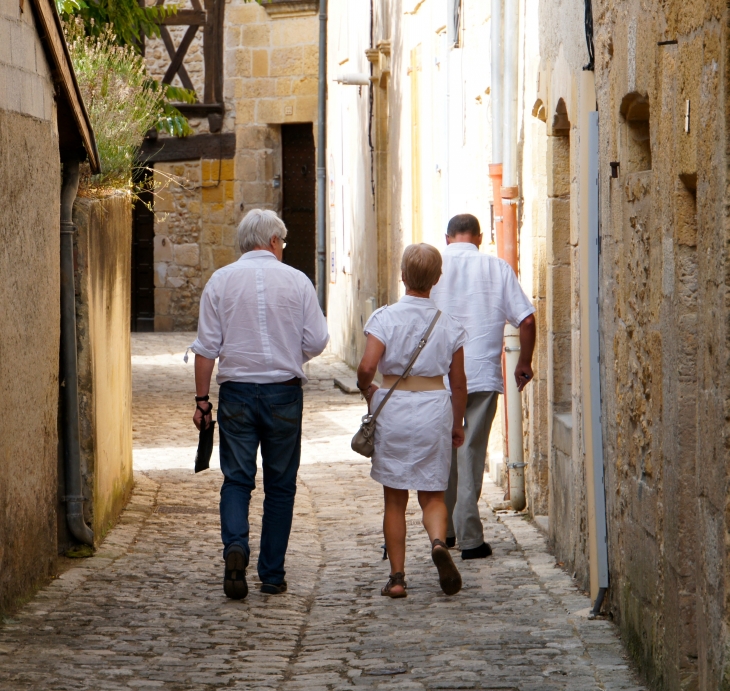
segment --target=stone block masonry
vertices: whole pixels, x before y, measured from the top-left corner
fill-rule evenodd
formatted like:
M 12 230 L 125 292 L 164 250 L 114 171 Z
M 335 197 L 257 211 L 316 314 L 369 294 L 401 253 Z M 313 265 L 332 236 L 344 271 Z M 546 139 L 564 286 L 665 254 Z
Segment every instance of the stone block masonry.
M 237 259 L 236 226 L 250 208 L 266 208 L 282 212 L 282 193 L 277 178 L 282 172 L 281 124 L 311 122 L 316 136 L 318 67 L 318 20 L 311 2 L 288 2 L 286 12 L 270 11 L 259 3 L 233 0 L 226 4 L 224 40 L 224 73 L 223 88 L 225 109 L 222 132 L 236 134 L 235 157 L 229 160 L 209 160 L 155 164 L 155 180 L 159 188 L 155 201 L 155 331 L 183 331 L 196 329 L 199 301 L 204 286 L 214 271 Z M 161 40 L 147 40 L 146 63 L 152 74 L 161 78 L 170 60 Z M 201 95 L 202 45 L 197 37 L 184 64 Z M 207 120 L 194 120 L 190 122 L 196 133 L 208 132 Z M 192 5 L 182 3 L 181 9 L 191 9 Z
M 24 114 L 45 121 L 52 121 L 54 114 L 54 88 L 51 76 L 36 29 L 33 13 L 29 11 L 21 12 L 18 2 L 3 0 L 0 4 L 0 91 L 0 109 Z
M 235 260 L 238 256 L 235 233 L 237 214 L 235 199 L 235 163 L 231 160 L 203 160 L 197 162 L 157 164 L 155 170 L 155 182 L 158 187 L 155 202 L 155 241 L 154 258 L 155 280 L 155 329 L 160 332 L 196 329 L 199 301 L 205 283 L 215 270 Z

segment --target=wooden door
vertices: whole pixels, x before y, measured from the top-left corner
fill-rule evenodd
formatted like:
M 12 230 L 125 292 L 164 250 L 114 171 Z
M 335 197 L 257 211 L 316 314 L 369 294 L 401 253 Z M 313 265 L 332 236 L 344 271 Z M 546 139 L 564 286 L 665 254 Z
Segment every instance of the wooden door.
M 285 263 L 303 272 L 315 283 L 316 271 L 316 238 L 315 197 L 316 181 L 315 152 L 312 123 L 282 125 L 282 179 L 283 205 L 282 218 L 288 230 L 283 259 Z
M 154 331 L 154 226 L 153 193 L 148 187 L 151 183 L 151 175 L 147 174 L 142 183 L 142 190 L 138 194 L 139 198 L 135 201 L 133 214 L 132 260 L 131 265 L 132 274 L 131 317 L 132 321 L 131 326 L 131 331 L 148 332 Z

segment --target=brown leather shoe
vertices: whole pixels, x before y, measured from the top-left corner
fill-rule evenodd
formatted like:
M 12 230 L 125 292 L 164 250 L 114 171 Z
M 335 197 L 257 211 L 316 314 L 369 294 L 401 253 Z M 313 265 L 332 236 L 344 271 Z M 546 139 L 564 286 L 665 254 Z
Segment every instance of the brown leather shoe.
M 432 542 L 432 559 L 438 570 L 440 587 L 446 595 L 453 595 L 459 592 L 462 586 L 462 580 L 459 572 L 453 561 L 446 544 L 440 540 L 437 539 Z
M 394 574 L 390 574 L 389 579 L 385 586 L 381 590 L 381 595 L 390 597 L 395 599 L 398 598 L 403 598 L 407 597 L 405 577 L 403 572 L 398 572 Z M 393 593 L 392 591 L 392 587 L 399 586 L 403 588 L 403 592 Z

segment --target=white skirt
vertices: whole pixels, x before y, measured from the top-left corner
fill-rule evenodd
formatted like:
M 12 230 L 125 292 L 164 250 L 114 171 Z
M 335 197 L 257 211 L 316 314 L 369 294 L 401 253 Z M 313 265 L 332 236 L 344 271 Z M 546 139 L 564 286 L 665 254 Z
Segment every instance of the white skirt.
M 391 488 L 428 491 L 443 491 L 447 489 L 451 461 L 453 416 L 449 391 L 445 390 L 414 392 L 396 390 L 385 405 L 377 420 L 374 442 L 375 448 L 372 463 L 371 477 L 380 483 Z M 375 410 L 387 391 L 381 388 L 374 395 L 370 410 Z

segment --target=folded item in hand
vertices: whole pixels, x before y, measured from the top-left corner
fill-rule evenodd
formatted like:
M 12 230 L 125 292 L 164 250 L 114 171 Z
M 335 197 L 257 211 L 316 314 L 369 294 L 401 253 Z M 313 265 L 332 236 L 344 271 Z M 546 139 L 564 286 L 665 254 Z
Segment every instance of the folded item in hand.
M 215 421 L 211 421 L 206 427 L 205 419 L 202 419 L 199 436 L 199 440 L 195 462 L 195 473 L 208 469 L 213 449 Z

